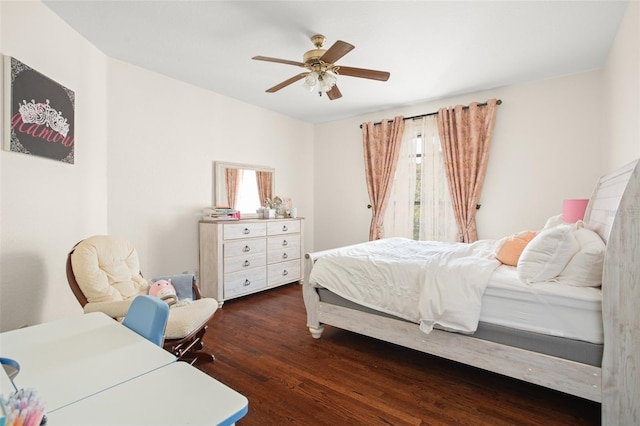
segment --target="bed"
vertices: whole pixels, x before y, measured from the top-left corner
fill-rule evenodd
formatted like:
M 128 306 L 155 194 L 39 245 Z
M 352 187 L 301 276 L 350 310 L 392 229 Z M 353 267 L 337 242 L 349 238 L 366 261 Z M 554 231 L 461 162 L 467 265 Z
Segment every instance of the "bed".
M 511 317 L 495 319 L 492 313 L 499 312 L 509 305 L 517 307 L 510 313 L 523 311 L 536 313 L 536 303 L 521 296 L 528 290 L 515 291 L 506 284 L 499 284 L 513 279 L 513 270 L 486 262 L 490 277 L 486 286 L 480 285 L 481 300 L 477 328 L 465 329 L 466 325 L 449 327 L 447 322 L 437 323 L 416 321 L 414 309 L 406 313 L 393 306 L 377 306 L 368 299 L 358 300 L 333 281 L 331 273 L 320 273 L 320 266 L 326 264 L 339 254 L 359 249 L 361 245 L 307 253 L 303 293 L 307 316 L 307 325 L 313 337 L 319 339 L 326 324 L 539 385 L 601 403 L 603 424 L 640 424 L 640 316 L 637 306 L 640 301 L 640 264 L 638 257 L 640 241 L 640 167 L 637 160 L 601 178 L 597 183 L 587 207 L 584 223 L 606 243 L 601 288 L 587 287 L 576 302 L 550 290 L 542 300 L 539 294 L 534 297 L 542 308 L 537 314 L 552 321 L 532 321 L 528 330 L 514 329 Z M 347 274 L 354 280 L 363 279 L 356 267 Z M 554 314 L 545 313 L 544 308 L 555 303 Z M 336 269 L 333 276 L 344 275 L 343 271 Z M 418 315 L 426 315 L 420 305 Z M 379 251 L 389 250 L 385 245 Z M 318 262 L 318 271 L 312 270 Z

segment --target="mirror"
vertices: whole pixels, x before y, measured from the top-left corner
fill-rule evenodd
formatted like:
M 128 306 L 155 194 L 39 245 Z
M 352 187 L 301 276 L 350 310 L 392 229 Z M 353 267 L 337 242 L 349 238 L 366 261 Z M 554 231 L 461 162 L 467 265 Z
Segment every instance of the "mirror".
M 264 203 L 265 198 L 273 198 L 275 181 L 275 170 L 270 167 L 256 165 L 220 162 L 215 162 L 214 173 L 214 206 L 226 206 L 240 210 L 242 218 L 248 218 L 257 217 L 256 210 L 260 208 Z

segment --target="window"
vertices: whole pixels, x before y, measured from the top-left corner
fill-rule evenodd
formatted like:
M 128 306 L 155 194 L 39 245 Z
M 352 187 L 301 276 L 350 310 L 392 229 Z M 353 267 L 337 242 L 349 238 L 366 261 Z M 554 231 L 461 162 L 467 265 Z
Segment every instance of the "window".
M 400 236 L 417 240 L 426 240 L 452 242 L 457 241 L 457 227 L 450 197 L 435 116 L 429 116 L 406 121 L 400 155 L 391 194 L 385 215 L 385 237 Z
M 236 202 L 236 208 L 238 211 L 252 213 L 256 211 L 256 206 L 260 206 L 261 204 L 259 197 L 255 170 L 242 170 L 242 179 L 240 183 L 240 187 L 238 193 L 238 198 Z

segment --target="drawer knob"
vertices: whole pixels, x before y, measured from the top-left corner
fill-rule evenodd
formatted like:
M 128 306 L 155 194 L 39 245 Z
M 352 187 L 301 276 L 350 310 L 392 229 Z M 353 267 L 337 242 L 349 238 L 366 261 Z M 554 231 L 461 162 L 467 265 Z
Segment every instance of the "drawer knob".
M 245 287 L 250 285 L 251 284 L 249 280 L 247 279 L 246 279 L 243 285 L 244 287 L 245 285 Z
M 248 252 L 252 249 L 247 245 L 246 245 L 243 250 L 244 252 Z
M 283 271 L 283 276 L 287 276 L 288 275 L 288 271 L 286 270 Z
M 288 227 L 285 225 L 283 225 L 282 230 L 284 232 L 288 231 Z
M 243 233 L 243 234 L 247 235 L 245 234 L 250 234 L 250 229 L 248 228 L 244 228 Z
M 250 266 L 250 261 L 246 260 L 245 260 L 243 264 L 243 267 L 247 267 Z
M 287 259 L 288 258 L 288 254 L 287 253 L 283 253 L 282 257 L 283 259 Z
M 282 242 L 282 246 L 287 246 L 288 244 L 287 240 L 285 240 Z

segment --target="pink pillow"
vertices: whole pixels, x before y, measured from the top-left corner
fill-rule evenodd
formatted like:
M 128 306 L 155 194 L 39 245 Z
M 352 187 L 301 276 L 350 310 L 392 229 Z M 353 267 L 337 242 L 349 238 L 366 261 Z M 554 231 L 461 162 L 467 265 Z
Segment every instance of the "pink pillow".
M 497 243 L 496 257 L 502 264 L 513 266 L 517 266 L 517 264 L 521 254 L 529 242 L 536 236 L 536 232 L 532 231 L 522 231 L 520 233 L 503 238 Z

